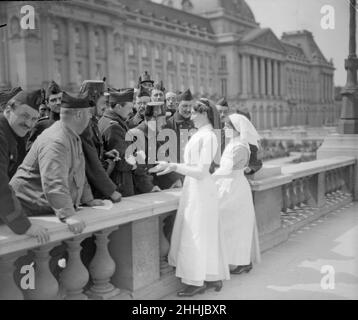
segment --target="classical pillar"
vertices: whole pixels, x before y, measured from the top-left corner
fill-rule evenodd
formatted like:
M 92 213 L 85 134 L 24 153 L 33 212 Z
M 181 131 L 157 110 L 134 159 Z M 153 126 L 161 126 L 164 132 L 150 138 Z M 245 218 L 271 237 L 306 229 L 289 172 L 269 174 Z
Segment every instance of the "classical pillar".
M 260 75 L 261 87 L 260 85 L 261 92 L 260 92 L 262 96 L 265 96 L 267 94 L 266 89 L 266 75 L 265 64 L 265 60 L 264 58 L 260 58 Z
M 73 21 L 69 20 L 68 21 L 67 25 L 68 29 L 68 43 L 69 53 L 68 55 L 69 59 L 68 63 L 69 85 L 72 90 L 74 90 L 77 86 L 81 85 L 77 83 L 77 78 L 76 69 L 77 71 L 76 62 L 76 55 L 75 40 L 74 35 L 75 37 L 75 33 Z
M 89 278 L 89 274 L 86 268 L 82 263 L 80 253 L 82 249 L 81 243 L 88 235 L 83 235 L 64 241 L 67 245 L 68 257 L 68 261 L 65 269 L 61 272 L 60 277 L 60 283 L 66 294 L 65 299 L 68 300 L 87 300 L 88 298 L 83 292 L 84 288 L 88 282 Z
M 141 74 L 145 71 L 143 69 L 142 52 L 142 41 L 139 39 L 138 38 L 136 42 L 137 48 L 138 64 L 139 72 L 137 73 Z
M 280 68 L 281 74 L 280 79 L 281 97 L 283 97 L 287 96 L 287 73 L 286 68 L 284 63 L 282 63 L 280 64 Z
M 24 293 L 26 299 L 33 300 L 56 300 L 60 298 L 59 293 L 59 285 L 56 279 L 52 273 L 50 269 L 50 261 L 51 257 L 49 252 L 57 245 L 53 243 L 48 245 L 44 245 L 33 250 L 34 251 L 35 273 L 35 278 L 34 289 L 30 290 L 26 290 Z
M 253 93 L 253 85 L 252 80 L 253 74 L 252 62 L 252 57 L 249 55 L 247 59 L 247 74 L 248 92 L 249 96 L 252 97 Z
M 90 79 L 94 79 L 96 71 L 95 68 L 96 62 L 95 45 L 95 38 L 94 29 L 92 24 L 88 24 L 88 63 L 89 77 Z
M 254 56 L 253 57 L 253 73 L 254 89 L 254 95 L 257 96 L 259 95 L 259 79 L 258 62 L 258 57 Z
M 177 47 L 176 50 L 175 54 L 176 58 L 176 66 L 177 70 L 176 75 L 176 83 L 172 84 L 179 90 L 180 90 L 180 85 L 182 77 L 181 67 L 180 56 L 180 47 Z M 206 78 L 207 79 L 209 79 L 208 75 Z
M 272 95 L 272 69 L 271 60 L 269 59 L 266 60 L 267 66 L 267 94 L 270 98 Z
M 242 57 L 241 62 L 242 60 L 242 96 L 243 98 L 247 98 L 248 94 L 248 64 L 249 62 L 248 57 L 245 53 Z
M 120 290 L 112 285 L 110 281 L 115 271 L 116 267 L 115 263 L 110 254 L 108 246 L 109 241 L 108 236 L 118 227 L 110 228 L 96 232 L 95 235 L 96 252 L 89 266 L 89 271 L 93 284 L 90 289 L 86 293 L 90 298 L 98 300 L 107 299 L 120 295 Z
M 167 46 L 165 45 L 163 45 L 162 50 L 163 57 L 162 61 L 163 61 L 162 79 L 157 79 L 158 81 L 162 80 L 164 84 L 167 83 L 167 62 L 168 58 L 167 53 Z
M 278 87 L 279 86 L 278 79 L 279 81 L 278 76 L 278 63 L 275 59 L 274 62 L 274 95 L 276 98 L 279 94 Z
M 54 46 L 52 36 L 52 28 L 51 17 L 47 15 L 45 24 L 46 26 L 46 44 L 47 58 L 47 62 L 48 68 L 46 77 L 43 81 L 50 81 L 55 78 L 54 77 Z M 0 65 L 0 70 L 5 70 L 1 68 L 1 66 Z M 0 88 L 1 86 L 1 79 L 0 80 Z M 0 54 L 1 55 L 1 49 Z M 1 56 L 0 59 L 1 61 Z M 1 78 L 1 74 L 0 77 Z
M 151 72 L 150 72 L 152 79 L 155 75 L 156 67 L 156 59 L 155 55 L 156 47 L 156 43 L 152 42 L 150 42 L 150 46 L 151 58 Z
M 7 29 L 10 26 L 6 26 L 8 27 L 0 28 L 0 90 L 7 87 L 7 83 L 9 79 L 7 79 L 7 71 L 8 66 L 6 66 L 10 63 L 6 58 L 6 52 L 8 47 L 7 36 Z M 0 4 L 0 15 L 1 21 L 5 22 L 6 20 L 6 9 L 4 5 L 5 4 Z
M 107 66 L 108 84 L 113 87 L 117 87 L 120 81 L 120 62 L 117 60 L 115 58 L 114 41 L 113 30 L 112 28 L 106 28 L 107 54 Z

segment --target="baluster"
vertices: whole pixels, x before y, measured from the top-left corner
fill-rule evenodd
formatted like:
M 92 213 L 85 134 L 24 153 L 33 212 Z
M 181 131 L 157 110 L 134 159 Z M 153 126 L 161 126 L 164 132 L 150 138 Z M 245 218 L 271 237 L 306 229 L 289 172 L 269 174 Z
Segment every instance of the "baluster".
M 95 233 L 96 252 L 89 266 L 89 271 L 93 284 L 89 290 L 86 293 L 90 298 L 95 299 L 109 299 L 116 296 L 120 294 L 120 290 L 110 283 L 111 278 L 115 271 L 116 266 L 114 261 L 111 256 L 108 249 L 109 237 L 110 233 L 119 228 L 115 227 L 99 231 Z
M 307 201 L 305 189 L 305 181 L 306 179 L 304 177 L 299 180 L 300 182 L 300 186 L 299 184 L 300 190 L 300 207 L 304 210 L 307 206 Z
M 53 275 L 50 269 L 50 261 L 51 257 L 49 253 L 52 248 L 56 246 L 56 244 L 49 244 L 37 248 L 33 250 L 34 254 L 35 268 L 35 288 L 32 290 L 26 290 L 24 293 L 26 299 L 33 300 L 55 300 L 59 299 L 59 287 L 58 283 L 56 279 Z
M 343 169 L 345 168 L 338 168 L 337 171 L 337 183 L 338 187 L 337 191 L 338 199 L 342 200 L 343 198 L 343 189 L 344 185 L 343 174 Z
M 65 292 L 65 300 L 85 300 L 89 298 L 83 293 L 83 288 L 87 283 L 89 279 L 89 274 L 87 270 L 84 266 L 81 260 L 80 253 L 82 248 L 81 243 L 88 235 L 83 235 L 72 239 L 64 241 L 67 245 L 68 256 L 68 260 L 65 269 L 61 272 L 60 277 L 60 283 Z
M 337 199 L 338 194 L 337 192 L 339 187 L 338 174 L 337 169 L 334 169 L 332 172 L 333 188 L 333 193 L 332 191 L 333 198 L 333 202 L 337 203 L 339 202 L 338 197 Z
M 297 180 L 294 180 L 291 185 L 291 190 L 292 204 L 291 208 L 297 213 L 298 208 L 299 210 L 298 204 L 299 200 L 298 199 L 297 184 Z
M 17 252 L 17 253 L 10 254 L 2 256 L 0 256 L 0 300 L 23 300 L 24 298 L 22 291 L 18 288 L 15 282 L 14 277 L 14 272 L 16 269 L 15 262 L 18 258 L 24 254 L 24 253 Z
M 330 199 L 331 195 L 330 197 L 331 189 L 331 171 L 327 171 L 325 174 L 325 184 L 326 182 L 325 189 L 326 189 L 325 194 L 328 199 Z
M 159 221 L 160 241 L 160 274 L 163 275 L 170 273 L 173 269 L 168 263 L 168 257 L 169 249 L 170 247 L 169 242 L 165 236 L 164 229 L 164 220 L 168 215 L 167 213 L 166 215 L 162 215 L 159 217 Z
M 281 188 L 282 194 L 282 206 L 281 215 L 287 215 L 288 207 L 288 200 L 287 191 L 288 187 L 286 183 L 285 185 L 282 185 L 282 190 Z

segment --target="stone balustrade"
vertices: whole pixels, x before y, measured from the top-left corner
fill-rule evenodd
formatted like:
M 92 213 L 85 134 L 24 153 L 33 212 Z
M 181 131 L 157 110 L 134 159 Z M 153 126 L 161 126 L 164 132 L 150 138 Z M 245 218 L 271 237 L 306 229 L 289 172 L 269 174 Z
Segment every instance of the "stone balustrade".
M 86 222 L 86 227 L 82 235 L 74 235 L 55 217 L 34 217 L 30 219 L 50 229 L 51 241 L 45 245 L 39 245 L 36 240 L 28 237 L 14 234 L 4 225 L 0 226 L 0 299 L 28 299 L 32 300 L 45 299 L 156 299 L 177 290 L 181 285 L 174 272 L 167 262 L 170 234 L 166 228 L 173 220 L 173 216 L 178 206 L 181 190 L 177 189 L 125 198 L 109 210 L 86 208 L 79 211 L 77 215 Z M 253 194 L 260 239 L 261 250 L 264 251 L 286 240 L 290 232 L 330 211 L 343 206 L 352 201 L 354 171 L 356 167 L 355 159 L 350 157 L 337 157 L 328 159 L 303 163 L 282 168 L 281 173 L 271 169 L 272 176 L 263 174 L 250 179 Z

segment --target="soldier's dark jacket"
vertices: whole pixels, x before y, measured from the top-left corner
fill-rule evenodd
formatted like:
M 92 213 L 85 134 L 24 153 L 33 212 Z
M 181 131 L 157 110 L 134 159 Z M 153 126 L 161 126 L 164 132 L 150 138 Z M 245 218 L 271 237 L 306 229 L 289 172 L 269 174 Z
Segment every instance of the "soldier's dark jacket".
M 82 146 L 85 157 L 86 167 L 86 173 L 87 179 L 96 198 L 97 197 L 104 197 L 109 198 L 116 190 L 116 186 L 107 174 L 103 166 L 103 153 L 104 151 L 102 138 L 98 126 L 98 122 L 96 118 L 92 117 L 88 126 L 85 130 L 80 136 L 82 142 Z
M 26 151 L 28 152 L 36 139 L 44 130 L 48 128 L 54 123 L 58 120 L 60 119 L 60 115 L 51 111 L 49 116 L 44 117 L 39 119 L 35 125 L 30 132 L 27 142 L 26 147 Z
M 0 117 L 0 208 L 0 220 L 9 226 L 9 227 L 14 233 L 21 234 L 25 233 L 31 225 L 30 221 L 22 210 L 20 203 L 12 189 L 9 185 L 9 181 L 15 173 L 18 167 L 22 162 L 25 156 L 25 138 L 21 138 L 16 135 L 10 127 L 6 118 L 2 114 Z
M 117 162 L 115 167 L 110 177 L 117 187 L 120 193 L 125 197 L 137 194 L 151 192 L 154 186 L 151 177 L 144 172 L 139 165 L 137 169 L 133 170 L 133 166 L 127 163 L 125 159 L 125 153 L 127 149 L 132 143 L 132 142 L 124 140 L 129 129 L 124 119 L 123 119 L 113 111 L 109 109 L 105 111 L 104 115 L 99 121 L 98 126 L 103 140 L 104 150 L 109 151 L 115 148 L 119 153 L 121 160 Z

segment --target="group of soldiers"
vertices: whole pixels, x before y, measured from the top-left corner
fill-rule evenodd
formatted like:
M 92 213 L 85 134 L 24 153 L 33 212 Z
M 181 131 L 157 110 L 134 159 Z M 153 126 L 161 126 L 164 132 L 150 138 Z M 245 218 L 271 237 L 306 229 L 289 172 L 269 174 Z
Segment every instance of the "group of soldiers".
M 18 87 L 0 92 L 0 106 L 2 110 L 0 117 L 0 220 L 16 234 L 26 234 L 37 239 L 41 244 L 50 240 L 47 229 L 30 221 L 28 217 L 42 215 L 56 215 L 60 221 L 67 224 L 72 233 L 81 233 L 85 227 L 85 222 L 75 215 L 79 206 L 99 206 L 103 204 L 103 199 L 109 199 L 113 202 L 118 202 L 124 197 L 182 186 L 183 177 L 175 173 L 160 177 L 148 173 L 148 169 L 154 164 L 149 161 L 151 135 L 155 137 L 164 129 L 171 129 L 176 135 L 176 143 L 177 151 L 172 161 L 180 163 L 186 142 L 195 130 L 191 117 L 191 110 L 194 99 L 189 89 L 183 92 L 166 92 L 162 82 L 155 84 L 146 71 L 139 79 L 137 88 L 114 89 L 106 86 L 105 81 L 85 81 L 76 96 L 64 92 L 56 82 L 52 81 L 46 90 L 25 91 Z M 256 172 L 263 165 L 256 157 L 257 151 L 252 148 L 248 174 Z M 223 121 L 229 111 L 229 106 L 223 97 L 216 105 Z M 144 147 L 127 152 L 140 135 L 144 138 Z M 155 140 L 155 150 L 165 143 Z M 188 133 L 184 140 L 183 131 Z

